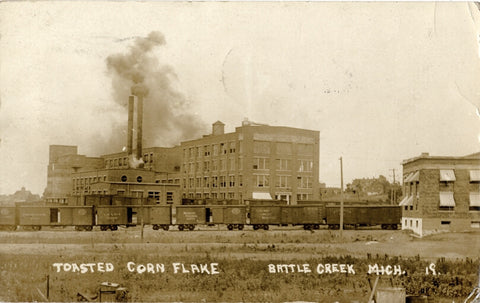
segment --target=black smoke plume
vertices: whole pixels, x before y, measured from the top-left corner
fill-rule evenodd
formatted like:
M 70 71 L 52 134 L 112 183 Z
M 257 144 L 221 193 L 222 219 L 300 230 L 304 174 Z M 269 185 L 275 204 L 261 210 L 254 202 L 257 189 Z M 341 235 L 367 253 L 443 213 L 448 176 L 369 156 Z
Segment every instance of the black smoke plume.
M 162 32 L 153 31 L 146 37 L 137 37 L 126 53 L 109 55 L 106 60 L 108 72 L 112 79 L 113 96 L 116 102 L 125 107 L 125 124 L 119 134 L 115 137 L 116 143 L 110 143 L 116 146 L 125 146 L 127 139 L 126 131 L 127 125 L 127 106 L 129 94 L 137 95 L 143 94 L 144 98 L 143 129 L 143 137 L 144 147 L 159 146 L 170 146 L 177 145 L 182 141 L 197 138 L 207 130 L 206 124 L 189 111 L 189 102 L 183 94 L 174 88 L 177 77 L 172 67 L 161 63 L 152 51 L 167 44 Z

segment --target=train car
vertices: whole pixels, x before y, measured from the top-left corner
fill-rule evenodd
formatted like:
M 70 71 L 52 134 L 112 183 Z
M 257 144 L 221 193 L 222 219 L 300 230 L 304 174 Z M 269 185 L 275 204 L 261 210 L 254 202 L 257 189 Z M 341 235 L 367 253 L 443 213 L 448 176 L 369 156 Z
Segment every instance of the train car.
M 12 206 L 1 206 L 0 209 L 0 230 L 8 230 L 13 231 L 17 229 L 16 211 L 16 207 Z
M 249 211 L 250 219 L 250 223 L 253 227 L 254 230 L 262 229 L 267 230 L 269 229 L 269 225 L 282 225 L 282 207 L 275 205 L 265 205 L 263 206 L 250 206 Z
M 158 230 L 161 228 L 166 231 L 167 231 L 172 223 L 172 213 L 171 206 L 161 205 L 163 206 L 148 206 L 144 207 L 145 215 L 145 220 L 144 224 L 150 224 L 154 230 Z
M 293 205 L 289 206 L 282 206 L 281 220 L 282 224 L 303 225 L 305 230 L 319 229 L 321 225 L 325 223 L 325 217 L 326 217 L 324 205 Z
M 382 229 L 397 229 L 401 221 L 401 208 L 398 206 L 387 206 L 344 206 L 344 225 L 349 225 L 357 227 L 360 226 L 370 226 L 381 225 Z M 328 227 L 331 229 L 338 229 L 340 225 L 340 206 L 326 206 L 326 214 Z
M 207 219 L 206 208 L 203 206 L 189 206 L 184 205 L 180 206 L 177 206 L 175 210 L 176 212 L 176 225 L 178 225 L 178 230 L 182 231 L 186 228 L 189 230 L 194 230 L 196 225 L 204 225 L 207 223 Z
M 123 225 L 127 226 L 136 224 L 136 220 L 134 220 L 134 212 L 132 207 L 122 206 L 106 206 L 102 205 L 96 207 L 95 215 L 96 219 L 96 225 L 98 225 L 102 231 L 111 230 L 117 230 L 119 225 Z
M 207 213 L 209 216 L 208 222 L 212 224 L 223 224 L 227 225 L 228 230 L 235 230 L 233 229 L 243 230 L 247 218 L 246 214 L 247 214 L 246 206 L 240 205 L 212 205 L 207 207 Z
M 34 206 L 22 206 L 17 208 L 18 225 L 28 227 L 34 230 L 40 230 L 42 226 L 74 226 L 78 230 L 91 230 L 94 223 L 93 208 L 88 206 L 60 206 L 56 207 Z

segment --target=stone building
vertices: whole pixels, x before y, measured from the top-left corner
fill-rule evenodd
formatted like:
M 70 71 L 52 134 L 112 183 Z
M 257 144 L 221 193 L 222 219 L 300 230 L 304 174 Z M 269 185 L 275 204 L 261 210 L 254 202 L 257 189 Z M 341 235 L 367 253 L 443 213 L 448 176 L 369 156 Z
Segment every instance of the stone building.
M 440 157 L 430 156 L 426 152 L 417 157 L 403 161 L 404 197 L 400 204 L 402 208 L 402 229 L 409 229 L 421 236 L 434 232 L 443 231 L 457 231 L 480 230 L 480 153 L 461 157 Z

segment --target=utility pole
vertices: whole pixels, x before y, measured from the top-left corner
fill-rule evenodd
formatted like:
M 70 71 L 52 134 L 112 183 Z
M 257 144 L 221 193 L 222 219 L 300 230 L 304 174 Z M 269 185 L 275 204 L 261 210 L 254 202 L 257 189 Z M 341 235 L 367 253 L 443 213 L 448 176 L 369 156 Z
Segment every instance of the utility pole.
M 343 160 L 341 156 L 339 160 L 340 160 L 341 176 L 341 195 L 340 214 L 340 237 L 343 238 L 343 233 L 344 207 L 344 202 L 343 177 Z
M 395 181 L 395 170 L 394 168 L 392 169 L 393 173 L 393 182 L 392 191 L 391 200 L 391 204 L 396 205 L 396 198 Z

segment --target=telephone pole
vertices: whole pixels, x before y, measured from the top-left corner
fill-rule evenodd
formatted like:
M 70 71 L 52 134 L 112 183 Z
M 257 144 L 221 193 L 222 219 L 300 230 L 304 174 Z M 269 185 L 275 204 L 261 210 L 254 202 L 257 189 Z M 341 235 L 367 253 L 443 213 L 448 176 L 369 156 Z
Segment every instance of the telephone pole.
M 391 204 L 396 205 L 396 198 L 395 181 L 395 170 L 394 168 L 392 169 L 393 173 L 393 182 L 392 191 L 391 200 Z
M 341 194 L 340 213 L 340 237 L 343 238 L 343 233 L 344 209 L 344 199 L 343 180 L 343 160 L 341 156 L 339 160 L 340 160 L 341 176 Z

